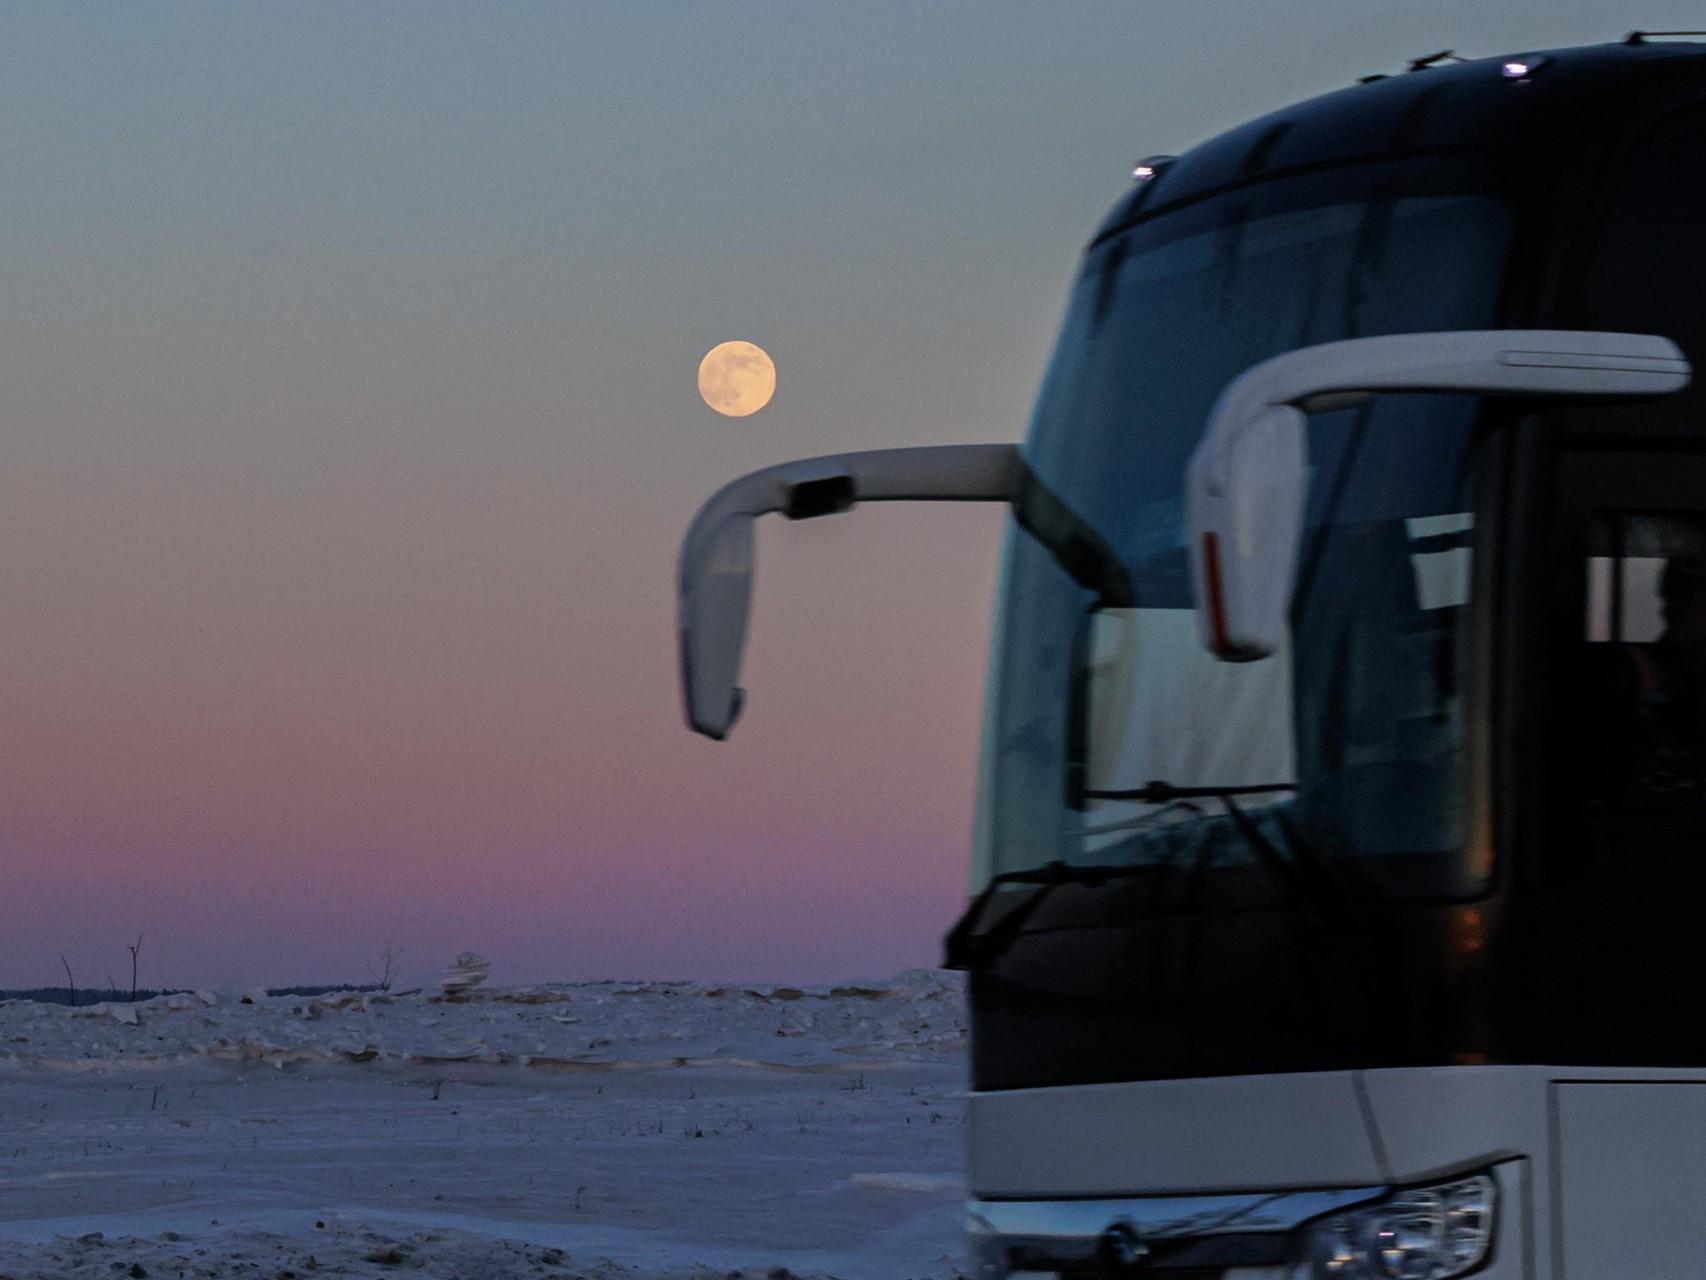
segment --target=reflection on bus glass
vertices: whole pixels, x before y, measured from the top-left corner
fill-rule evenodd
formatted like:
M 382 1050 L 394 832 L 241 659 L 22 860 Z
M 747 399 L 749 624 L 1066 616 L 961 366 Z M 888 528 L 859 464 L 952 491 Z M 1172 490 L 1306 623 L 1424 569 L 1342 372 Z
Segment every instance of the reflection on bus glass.
M 1027 453 L 1040 478 L 1092 524 L 1129 568 L 1137 605 L 1118 620 L 1075 583 L 1022 531 L 1011 537 L 986 732 L 978 853 L 980 879 L 1059 861 L 1077 865 L 1248 864 L 1258 855 L 1223 798 L 1200 794 L 1206 788 L 1238 788 L 1236 803 L 1275 845 L 1357 860 L 1392 893 L 1431 891 L 1461 874 L 1465 824 L 1460 632 L 1470 596 L 1476 398 L 1467 395 L 1383 396 L 1357 407 L 1311 414 L 1308 433 L 1309 493 L 1289 640 L 1266 660 L 1221 664 L 1204 655 L 1191 609 L 1183 534 L 1183 466 L 1222 387 L 1239 372 L 1276 353 L 1349 337 L 1488 326 L 1508 240 L 1509 209 L 1494 198 L 1460 191 L 1389 198 L 1389 172 L 1278 181 L 1217 208 L 1171 212 L 1104 243 L 1090 252 L 1035 412 Z M 1078 806 L 1060 780 L 1071 760 L 1089 784 Z M 1060 709 L 1075 697 L 1084 714 L 1074 723 Z
M 1590 531 L 1585 586 L 1590 697 L 1600 706 L 1585 745 L 1622 764 L 1599 771 L 1611 788 L 1604 799 L 1616 807 L 1642 809 L 1706 806 L 1706 520 L 1696 513 L 1611 513 L 1596 518 Z

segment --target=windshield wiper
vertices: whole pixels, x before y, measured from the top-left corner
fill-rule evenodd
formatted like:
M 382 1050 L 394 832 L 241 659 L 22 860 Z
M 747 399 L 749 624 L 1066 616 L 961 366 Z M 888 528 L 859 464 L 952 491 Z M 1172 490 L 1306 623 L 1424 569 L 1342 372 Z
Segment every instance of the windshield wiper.
M 1234 824 L 1260 862 L 1293 889 L 1312 908 L 1322 916 L 1322 923 L 1343 927 L 1355 922 L 1346 894 L 1326 866 L 1301 839 L 1294 826 L 1279 813 L 1274 818 L 1285 833 L 1291 857 L 1287 858 L 1245 811 L 1234 803 L 1229 792 L 1220 795 Z M 1199 877 L 1212 863 L 1206 842 L 1204 852 L 1192 874 Z
M 1041 867 L 1000 874 L 991 879 L 945 936 L 943 967 L 952 970 L 968 970 L 986 967 L 1006 952 L 1026 920 L 1053 890 L 1065 884 L 1098 886 L 1106 880 L 1151 874 L 1172 867 L 1170 862 L 1136 865 L 1110 865 L 1078 866 L 1056 860 Z M 1000 889 L 1011 884 L 1033 884 L 1039 887 L 983 933 L 977 931 Z
M 1282 813 L 1274 815 L 1285 834 L 1291 857 L 1284 855 L 1242 808 L 1235 804 L 1232 797 L 1298 790 L 1297 783 L 1248 784 L 1237 786 L 1178 786 L 1162 780 L 1154 780 L 1139 788 L 1082 792 L 1086 798 L 1132 800 L 1159 804 L 1195 798 L 1219 798 L 1248 847 L 1262 864 L 1335 925 L 1350 923 L 1350 910 L 1343 889 Z M 1206 842 L 1192 874 L 1197 883 L 1212 864 L 1211 846 Z
M 944 968 L 966 970 L 987 967 L 1006 953 L 1029 917 L 1055 889 L 1066 883 L 1096 887 L 1107 881 L 1154 874 L 1175 869 L 1171 859 L 1153 863 L 1080 866 L 1057 860 L 1040 867 L 1005 873 L 992 877 L 944 938 Z M 1228 795 L 1266 793 L 1297 788 L 1293 783 L 1251 785 L 1242 787 L 1180 787 L 1162 780 L 1153 780 L 1141 788 L 1124 791 L 1089 792 L 1085 795 L 1112 799 L 1135 799 L 1160 805 L 1201 797 L 1218 797 L 1232 807 Z M 1039 887 L 983 932 L 978 930 L 1000 890 L 1011 884 L 1032 884 Z
M 1041 867 L 1005 873 L 992 878 L 946 935 L 944 942 L 944 968 L 966 970 L 986 968 L 1005 954 L 1042 901 L 1061 885 L 1074 884 L 1096 887 L 1106 882 L 1174 870 L 1172 860 L 1135 865 L 1075 865 L 1056 860 Z M 1127 790 L 1085 793 L 1088 797 L 1165 803 L 1196 798 L 1218 798 L 1225 804 L 1228 816 L 1258 860 L 1333 924 L 1344 925 L 1352 919 L 1344 891 L 1314 853 L 1308 849 L 1289 822 L 1281 821 L 1292 855 L 1289 859 L 1233 800 L 1234 796 L 1298 790 L 1295 783 L 1251 784 L 1240 786 L 1179 786 L 1156 779 L 1142 787 Z M 1014 884 L 1032 884 L 1038 887 L 984 932 L 977 932 L 1001 888 Z M 1198 884 L 1214 860 L 1206 840 L 1190 875 Z

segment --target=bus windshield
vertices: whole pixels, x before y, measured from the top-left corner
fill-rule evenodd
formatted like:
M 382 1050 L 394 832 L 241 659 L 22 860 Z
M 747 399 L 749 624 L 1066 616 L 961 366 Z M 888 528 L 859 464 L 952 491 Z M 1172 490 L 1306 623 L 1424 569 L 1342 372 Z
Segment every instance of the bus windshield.
M 980 777 L 976 880 L 1063 863 L 1081 866 L 1250 865 L 1253 837 L 1320 859 L 1349 859 L 1390 892 L 1459 882 L 1467 822 L 1459 653 L 1469 591 L 1475 396 L 1389 395 L 1309 418 L 1309 499 L 1288 647 L 1261 662 L 1220 664 L 1203 653 L 1191 608 L 1182 511 L 1186 462 L 1225 383 L 1258 361 L 1297 348 L 1351 337 L 1494 326 L 1509 237 L 1509 206 L 1462 183 L 1374 167 L 1270 181 L 1155 216 L 1092 246 L 1076 286 L 1024 449 L 1030 467 L 1116 550 L 1134 583 L 1134 607 L 1106 610 L 1016 524 L 1009 532 L 991 664 Z M 1131 791 L 1159 780 L 1187 795 L 1096 800 L 1096 789 Z M 1092 797 L 1073 799 L 1072 761 L 1087 756 Z M 1273 787 L 1229 801 L 1191 789 Z

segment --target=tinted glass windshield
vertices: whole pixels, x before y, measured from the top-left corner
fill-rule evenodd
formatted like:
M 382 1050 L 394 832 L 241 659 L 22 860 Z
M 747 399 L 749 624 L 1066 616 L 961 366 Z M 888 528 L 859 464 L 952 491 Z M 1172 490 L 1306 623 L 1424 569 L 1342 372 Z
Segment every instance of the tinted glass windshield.
M 1086 259 L 1035 414 L 1026 454 L 1042 481 L 1089 520 L 1125 562 L 1135 586 L 1135 609 L 1103 610 L 1024 532 L 1010 533 L 987 708 L 978 836 L 979 878 L 1060 861 L 1083 865 L 1251 861 L 1250 835 L 1213 796 L 1159 801 L 1072 798 L 1072 762 L 1092 792 L 1167 783 L 1179 788 L 1275 786 L 1237 801 L 1275 844 L 1388 866 L 1449 858 L 1464 842 L 1458 635 L 1469 593 L 1470 459 L 1477 399 L 1457 396 L 1388 396 L 1309 418 L 1309 501 L 1289 647 L 1262 662 L 1226 665 L 1207 658 L 1196 638 L 1183 536 L 1184 468 L 1218 392 L 1243 369 L 1286 350 L 1357 336 L 1493 326 L 1509 228 L 1506 206 L 1491 197 L 1403 181 L 1392 170 L 1276 182 L 1153 219 L 1094 247 Z

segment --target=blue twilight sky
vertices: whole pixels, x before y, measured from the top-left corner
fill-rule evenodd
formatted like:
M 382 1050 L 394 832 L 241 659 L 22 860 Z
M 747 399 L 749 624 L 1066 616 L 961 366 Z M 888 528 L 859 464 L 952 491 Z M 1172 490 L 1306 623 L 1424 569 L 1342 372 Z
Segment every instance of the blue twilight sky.
M 61 952 L 88 983 L 122 970 L 140 932 L 144 983 L 354 979 L 386 939 L 425 965 L 477 948 L 502 980 L 629 975 L 823 979 L 929 963 L 963 896 L 981 672 L 1001 518 L 990 509 L 886 510 L 763 532 L 746 719 L 723 747 L 681 730 L 674 683 L 672 575 L 676 541 L 697 503 L 733 474 L 794 455 L 892 445 L 1019 438 L 1081 243 L 1145 154 L 1177 151 L 1243 119 L 1445 47 L 1474 55 L 1617 38 L 1630 26 L 1691 26 L 1690 5 L 1663 0 L 1624 16 L 1592 3 L 1291 3 L 439 4 L 15 4 L 0 10 L 0 635 L 0 987 L 58 981 Z M 763 344 L 780 367 L 774 403 L 750 420 L 718 418 L 693 391 L 699 356 L 729 338 Z

